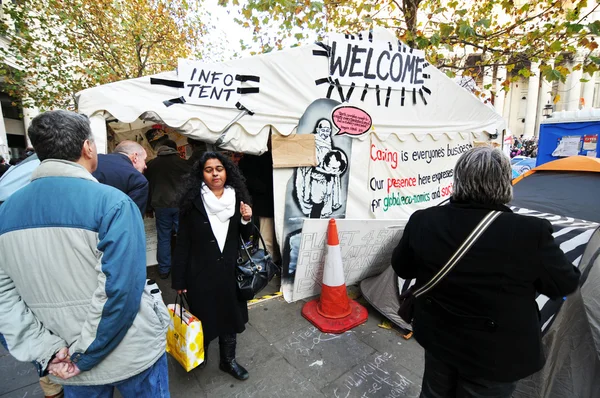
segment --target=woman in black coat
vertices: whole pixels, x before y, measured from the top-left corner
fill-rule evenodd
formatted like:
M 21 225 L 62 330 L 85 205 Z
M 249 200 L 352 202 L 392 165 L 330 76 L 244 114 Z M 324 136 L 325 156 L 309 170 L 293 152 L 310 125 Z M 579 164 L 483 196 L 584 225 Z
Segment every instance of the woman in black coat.
M 204 335 L 205 349 L 214 338 L 219 337 L 220 357 L 220 369 L 241 380 L 249 378 L 248 372 L 235 361 L 236 334 L 244 331 L 248 318 L 247 302 L 238 299 L 235 269 L 240 245 L 240 235 L 247 241 L 251 232 L 251 224 L 252 210 L 248 204 L 248 193 L 242 176 L 233 162 L 219 153 L 206 152 L 193 167 L 191 173 L 185 177 L 180 208 L 180 217 L 178 235 L 172 274 L 172 286 L 179 294 L 187 293 L 191 312 L 202 321 Z
M 425 368 L 421 397 L 479 397 L 502 398 L 511 396 L 517 381 L 541 369 L 545 361 L 541 343 L 541 324 L 535 299 L 537 291 L 553 298 L 561 298 L 577 289 L 580 274 L 578 269 L 571 264 L 554 241 L 552 226 L 547 220 L 515 214 L 505 205 L 512 200 L 511 169 L 509 160 L 503 153 L 490 147 L 476 147 L 464 154 L 457 162 L 454 174 L 453 194 L 449 205 L 434 207 L 414 212 L 392 257 L 392 265 L 397 274 L 404 279 L 416 278 L 417 287 L 423 286 L 442 268 L 479 222 L 493 209 L 501 212 L 455 267 L 430 291 L 416 299 L 413 327 L 415 337 L 425 350 Z

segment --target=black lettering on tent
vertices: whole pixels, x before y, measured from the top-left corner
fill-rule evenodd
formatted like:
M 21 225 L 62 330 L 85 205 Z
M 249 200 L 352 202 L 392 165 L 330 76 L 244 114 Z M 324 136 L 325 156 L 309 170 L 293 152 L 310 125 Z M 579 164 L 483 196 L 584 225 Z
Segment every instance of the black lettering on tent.
M 336 57 L 336 52 L 337 42 L 333 41 L 330 59 L 330 75 L 335 75 L 336 69 L 339 69 L 339 76 L 345 76 L 348 69 L 348 65 L 350 60 L 351 52 L 351 44 L 347 45 L 346 57 L 345 62 L 340 57 Z M 344 62 L 343 67 L 341 62 Z
M 381 61 L 385 55 L 389 61 L 390 59 L 390 53 L 387 51 L 383 51 L 380 55 L 378 60 L 377 63 L 377 77 L 381 80 L 385 80 L 389 77 L 389 73 L 388 71 L 385 75 L 381 75 Z
M 212 87 L 211 96 L 210 94 L 210 99 L 213 99 L 220 100 L 220 98 L 223 92 L 223 91 L 222 87 L 219 91 L 216 87 Z
M 415 64 L 415 57 L 410 56 L 406 56 L 405 63 L 404 72 L 402 78 L 402 82 L 404 82 L 410 72 L 410 83 L 413 83 L 414 70 Z
M 229 87 L 230 86 L 233 84 L 234 78 L 231 74 L 227 74 L 223 79 L 223 81 L 224 85 Z M 230 78 L 230 80 L 228 84 L 227 79 Z
M 352 55 L 350 69 L 349 73 L 349 77 L 358 77 L 363 76 L 363 72 L 355 72 L 354 70 L 355 66 L 361 63 L 363 61 L 356 55 L 361 53 L 365 53 L 368 51 L 364 48 L 361 48 L 356 45 L 352 47 Z
M 214 84 L 217 79 L 219 81 L 218 76 L 222 75 L 224 73 L 218 72 L 212 72 L 212 79 L 211 84 L 215 85 Z
M 226 96 L 226 101 L 228 101 L 230 97 L 231 93 L 232 92 L 236 90 L 232 89 L 223 89 L 224 93 L 225 91 L 227 95 Z
M 192 82 L 194 78 L 197 71 L 197 68 L 194 68 L 191 75 L 190 79 Z
M 419 65 L 422 61 L 423 63 L 425 59 L 417 57 L 416 59 L 414 71 L 414 79 L 410 80 L 414 80 L 414 84 L 419 85 L 421 85 L 425 82 L 419 77 L 420 73 L 422 76 L 422 69 Z
M 375 79 L 376 77 L 376 75 L 368 72 L 371 66 L 371 62 L 373 54 L 373 50 L 371 47 L 368 51 L 367 59 L 366 60 L 364 77 L 367 79 Z
M 211 87 L 209 86 L 202 85 L 200 89 L 200 92 L 198 98 L 208 98 L 209 96 L 209 94 L 202 95 L 204 94 L 205 89 L 209 89 Z
M 203 86 L 200 84 L 188 84 L 188 88 L 189 87 L 191 88 L 188 95 L 190 97 L 192 97 L 192 95 L 194 91 L 195 88 L 198 87 Z
M 395 53 L 391 60 L 390 65 L 390 77 L 392 81 L 397 82 L 401 79 L 402 75 L 403 64 L 402 55 L 399 53 Z M 397 58 L 399 65 L 397 69 L 399 73 L 395 77 L 393 73 L 395 69 L 396 70 L 394 63 Z
M 201 82 L 203 79 L 205 83 L 208 83 L 209 81 L 210 75 L 210 71 L 208 71 L 207 70 L 206 75 L 204 70 L 201 70 L 200 73 L 198 80 L 198 82 Z

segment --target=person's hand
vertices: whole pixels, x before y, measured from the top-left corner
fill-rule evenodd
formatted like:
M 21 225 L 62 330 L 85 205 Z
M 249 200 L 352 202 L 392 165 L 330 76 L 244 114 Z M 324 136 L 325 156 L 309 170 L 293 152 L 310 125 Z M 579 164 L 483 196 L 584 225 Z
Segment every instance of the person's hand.
M 244 221 L 250 221 L 252 216 L 252 208 L 248 205 L 243 202 L 240 202 L 240 212 Z
M 64 379 L 68 379 L 78 375 L 81 372 L 77 365 L 71 362 L 58 362 L 60 363 L 50 364 L 48 367 L 49 373 L 54 376 Z
M 183 289 L 181 290 L 177 290 L 177 294 L 179 295 L 185 293 L 187 293 L 187 289 Z
M 66 379 L 73 377 L 80 373 L 79 369 L 76 365 L 72 363 L 69 357 L 69 351 L 67 347 L 63 347 L 55 354 L 54 358 L 50 361 L 47 369 L 49 373 L 53 375 L 61 378 Z

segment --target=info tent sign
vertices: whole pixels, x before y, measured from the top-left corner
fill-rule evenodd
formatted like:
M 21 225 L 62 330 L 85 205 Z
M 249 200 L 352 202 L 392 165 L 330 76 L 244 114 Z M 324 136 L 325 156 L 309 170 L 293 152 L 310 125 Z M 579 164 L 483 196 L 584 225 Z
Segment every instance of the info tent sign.
M 178 91 L 185 101 L 191 104 L 230 108 L 235 108 L 241 96 L 242 89 L 239 77 L 242 73 L 236 69 L 227 67 L 222 64 L 208 64 L 197 61 L 183 59 L 179 59 L 178 68 L 178 76 L 183 82 L 183 87 Z
M 452 139 L 445 134 L 438 136 L 434 139 L 431 135 L 427 135 L 419 141 L 413 136 L 404 137 L 402 141 L 394 133 L 383 140 L 375 134 L 371 134 L 371 141 L 369 155 L 369 174 L 368 189 L 371 194 L 370 211 L 375 218 L 386 219 L 391 219 L 407 217 L 416 210 L 437 205 L 451 196 L 453 187 L 454 167 L 456 162 L 461 155 L 473 147 L 473 143 L 470 134 L 458 134 Z

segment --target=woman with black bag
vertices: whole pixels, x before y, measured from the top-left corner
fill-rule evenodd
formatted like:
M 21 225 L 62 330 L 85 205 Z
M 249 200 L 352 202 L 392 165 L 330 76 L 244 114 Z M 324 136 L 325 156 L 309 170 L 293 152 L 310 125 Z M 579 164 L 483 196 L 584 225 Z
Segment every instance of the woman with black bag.
M 249 376 L 247 370 L 236 362 L 235 356 L 236 344 L 236 334 L 244 331 L 248 318 L 247 302 L 238 297 L 236 277 L 236 266 L 239 253 L 240 236 L 247 242 L 252 231 L 251 218 L 253 209 L 248 205 L 249 195 L 242 176 L 233 162 L 221 154 L 214 152 L 206 152 L 194 165 L 190 174 L 186 176 L 183 183 L 180 204 L 180 217 L 178 235 L 172 272 L 172 286 L 179 294 L 187 293 L 190 310 L 202 323 L 205 346 L 205 361 L 202 366 L 206 364 L 206 349 L 212 340 L 219 336 L 220 360 L 219 368 L 240 380 L 246 380 Z
M 554 240 L 551 222 L 540 218 L 515 214 L 505 205 L 512 200 L 511 170 L 510 161 L 501 151 L 488 147 L 476 147 L 463 154 L 456 162 L 452 197 L 449 204 L 417 211 L 410 217 L 401 239 L 392 256 L 392 267 L 404 279 L 416 279 L 414 294 L 404 294 L 400 315 L 406 320 L 413 318 L 414 337 L 425 350 L 425 367 L 420 398 L 511 398 L 518 380 L 539 371 L 545 362 L 541 341 L 541 328 L 536 300 L 536 291 L 554 299 L 572 293 L 578 286 L 580 272 L 567 258 Z

